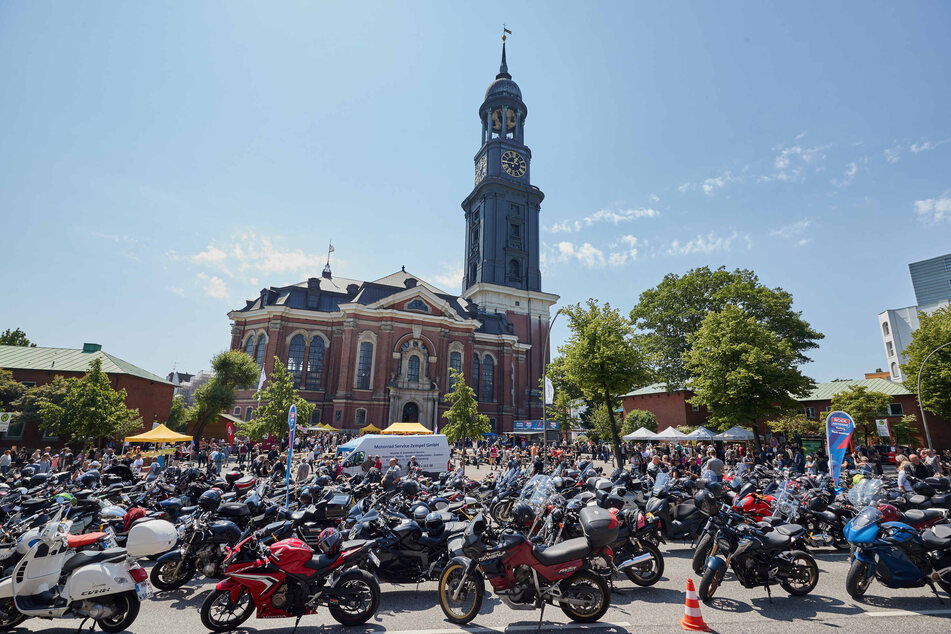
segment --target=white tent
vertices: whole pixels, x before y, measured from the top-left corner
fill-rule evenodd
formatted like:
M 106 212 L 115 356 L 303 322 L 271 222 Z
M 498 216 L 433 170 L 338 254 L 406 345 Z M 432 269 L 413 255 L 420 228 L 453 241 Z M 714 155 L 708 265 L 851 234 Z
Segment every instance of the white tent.
M 687 439 L 687 435 L 677 430 L 675 427 L 671 426 L 656 435 L 655 440 L 662 440 L 674 441 Z
M 688 438 L 694 440 L 711 440 L 715 439 L 717 435 L 713 432 L 702 426 L 700 426 L 692 432 L 686 435 Z
M 651 440 L 656 438 L 656 434 L 646 428 L 642 427 L 624 436 L 623 435 L 623 440 L 629 441 L 634 440 Z
M 747 441 L 755 439 L 752 431 L 738 426 L 734 426 L 726 431 L 719 434 L 714 437 L 718 440 L 733 441 Z

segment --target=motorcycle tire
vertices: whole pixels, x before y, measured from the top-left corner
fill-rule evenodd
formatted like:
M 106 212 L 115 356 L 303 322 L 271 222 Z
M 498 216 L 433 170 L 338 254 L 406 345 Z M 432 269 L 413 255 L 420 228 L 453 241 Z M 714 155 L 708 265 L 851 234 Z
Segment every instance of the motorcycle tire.
M 700 540 L 695 550 L 692 560 L 692 567 L 695 574 L 702 575 L 708 558 L 710 556 L 713 546 L 713 535 L 706 533 Z
M 575 585 L 586 584 L 593 589 L 599 595 L 595 610 L 579 611 L 575 606 L 564 603 L 560 603 L 561 610 L 573 621 L 581 623 L 591 623 L 600 620 L 610 607 L 610 590 L 601 577 L 590 571 L 585 570 L 577 573 L 562 583 L 561 591 L 563 596 L 569 595 Z
M 381 591 L 378 582 L 369 572 L 361 569 L 354 568 L 345 572 L 340 578 L 335 587 L 336 590 L 359 590 L 364 596 L 366 605 L 355 611 L 344 605 L 342 598 L 338 604 L 329 606 L 329 610 L 332 617 L 344 626 L 353 626 L 363 624 L 375 615 L 379 607 Z
M 196 573 L 194 562 L 186 560 L 170 560 L 157 564 L 152 567 L 150 574 L 150 581 L 155 588 L 161 591 L 169 591 L 179 588 L 189 581 Z M 177 568 L 178 576 L 170 576 L 170 572 Z
M 471 575 L 460 602 L 464 604 L 471 592 L 473 598 L 471 606 L 458 612 L 451 605 L 451 597 L 458 584 L 462 582 L 461 576 L 465 573 L 465 566 L 454 560 L 445 567 L 440 577 L 438 586 L 440 606 L 448 620 L 457 625 L 469 623 L 478 615 L 484 598 L 485 590 L 484 580 L 481 573 L 477 570 Z
M 725 568 L 716 569 L 706 568 L 700 581 L 697 591 L 699 599 L 705 602 L 710 601 L 714 596 L 719 586 L 722 582 L 726 572 Z
M 15 606 L 13 598 L 0 599 L 0 631 L 9 631 L 15 628 L 25 621 L 29 617 L 19 612 Z
M 804 585 L 793 585 L 788 578 L 780 580 L 780 586 L 791 595 L 796 596 L 804 596 L 810 593 L 817 585 L 819 572 L 818 566 L 814 558 L 809 554 L 803 551 L 797 550 L 793 550 L 783 555 L 792 565 L 803 566 L 809 569 L 810 575 L 810 581 Z
M 490 515 L 496 523 L 506 525 L 511 519 L 511 509 L 515 500 L 514 498 L 507 498 L 495 503 L 490 510 Z
M 249 590 L 243 586 L 236 601 L 232 603 L 230 590 L 213 590 L 206 598 L 200 607 L 200 617 L 203 626 L 212 632 L 226 632 L 234 630 L 248 619 L 253 613 L 256 607 Z M 221 619 L 219 615 L 212 615 L 212 608 L 217 604 L 223 604 L 224 608 L 239 605 L 238 609 L 233 608 L 230 613 L 231 618 Z M 240 607 L 241 601 L 247 599 L 247 605 Z
M 833 530 L 832 534 L 833 542 L 833 546 L 836 550 L 843 551 L 848 551 L 851 549 L 851 545 L 845 538 L 841 528 Z
M 871 578 L 868 575 L 868 568 L 870 564 L 862 561 L 856 558 L 852 562 L 846 578 L 846 590 L 850 597 L 855 600 L 860 600 L 866 592 L 871 582 Z
M 112 600 L 115 604 L 118 612 L 111 617 L 102 619 L 97 619 L 95 622 L 103 632 L 112 633 L 116 633 L 128 630 L 137 617 L 140 609 L 140 601 L 135 592 L 127 592 L 113 596 Z
M 660 580 L 664 571 L 664 559 L 659 549 L 654 544 L 642 540 L 641 545 L 643 551 L 651 555 L 652 559 L 644 564 L 652 563 L 651 569 L 636 567 L 638 568 L 629 568 L 624 571 L 628 579 L 635 584 L 644 587 L 652 586 Z

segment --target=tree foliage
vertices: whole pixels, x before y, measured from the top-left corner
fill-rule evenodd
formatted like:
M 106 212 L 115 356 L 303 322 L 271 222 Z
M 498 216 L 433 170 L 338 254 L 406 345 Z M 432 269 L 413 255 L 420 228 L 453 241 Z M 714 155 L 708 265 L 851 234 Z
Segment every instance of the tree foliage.
M 65 381 L 66 389 L 65 395 L 59 403 L 47 399 L 39 403 L 40 427 L 49 434 L 68 439 L 82 440 L 87 443 L 95 439 L 100 442 L 105 439 L 121 437 L 141 429 L 142 422 L 137 409 L 130 409 L 125 406 L 126 389 L 116 390 L 112 388 L 107 374 L 103 372 L 101 359 L 94 359 L 82 378 Z
M 658 429 L 658 424 L 656 418 L 653 413 L 645 410 L 639 410 L 635 409 L 628 413 L 623 422 L 623 430 L 624 434 L 629 434 L 643 427 L 656 433 Z
M 868 444 L 870 435 L 877 439 L 876 419 L 881 418 L 886 414 L 888 405 L 892 402 L 892 397 L 887 394 L 869 391 L 865 386 L 855 385 L 836 394 L 833 398 L 831 404 L 832 411 L 843 411 L 850 415 L 855 423 L 857 432 L 861 430 L 864 444 Z
M 289 433 L 288 418 L 290 407 L 295 404 L 297 408 L 297 421 L 308 421 L 315 407 L 300 396 L 293 383 L 293 376 L 278 358 L 274 356 L 274 365 L 266 386 L 254 395 L 262 403 L 251 420 L 237 423 L 239 432 L 253 440 L 259 440 L 269 435 L 281 437 Z
M 646 382 L 649 378 L 649 373 L 645 360 L 634 340 L 632 324 L 607 302 L 602 306 L 593 299 L 589 299 L 584 307 L 579 304 L 566 307 L 564 311 L 569 321 L 570 335 L 566 343 L 558 348 L 562 358 L 556 365 L 556 371 L 561 373 L 560 379 L 569 386 L 569 393 L 578 394 L 590 404 L 605 407 L 608 419 L 609 433 L 618 465 L 623 462 L 620 450 L 619 426 L 613 411 L 620 395 L 630 390 L 632 386 Z
M 547 406 L 547 414 L 548 420 L 557 421 L 559 429 L 563 435 L 569 435 L 572 429 L 578 426 L 578 419 L 572 415 L 572 411 L 582 403 L 581 399 L 572 399 L 566 390 L 560 391 L 556 390 L 552 405 Z
M 491 430 L 491 425 L 488 417 L 478 412 L 478 406 L 473 389 L 465 383 L 464 375 L 460 372 L 450 369 L 452 389 L 443 397 L 451 406 L 442 416 L 448 421 L 441 430 L 451 445 L 461 440 L 466 439 L 475 441 L 481 439 L 483 435 Z
M 49 383 L 32 387 L 25 391 L 11 406 L 17 413 L 14 418 L 14 424 L 32 424 L 39 425 L 42 421 L 41 408 L 43 404 L 62 405 L 71 389 L 72 384 L 79 380 L 78 378 L 66 378 L 60 375 L 55 375 Z
M 688 271 L 685 275 L 668 274 L 657 287 L 643 292 L 630 315 L 635 326 L 644 333 L 639 338 L 658 379 L 672 389 L 684 388 L 693 375 L 686 361 L 692 338 L 699 330 L 708 313 L 717 313 L 729 306 L 737 307 L 788 345 L 796 365 L 808 362 L 805 351 L 818 346 L 817 341 L 823 337 L 801 318 L 801 313 L 792 309 L 792 295 L 780 288 L 770 289 L 761 284 L 753 271 L 742 269 L 727 271 L 723 266 L 713 271 L 707 266 Z
M 930 314 L 919 313 L 920 327 L 913 332 L 911 342 L 905 349 L 907 362 L 901 366 L 906 379 L 904 384 L 908 390 L 917 393 L 917 382 L 919 369 L 927 356 L 938 347 L 951 341 L 951 306 L 946 306 Z M 927 362 L 922 372 L 921 387 L 921 395 L 924 407 L 928 410 L 946 419 L 951 419 L 951 344 L 933 354 Z
M 11 372 L 0 367 L 0 407 L 5 409 L 14 402 L 18 400 L 22 395 L 26 393 L 27 389 L 21 382 L 15 380 Z
M 188 410 L 188 420 L 196 423 L 191 434 L 196 441 L 201 439 L 206 426 L 217 419 L 222 412 L 231 410 L 236 400 L 236 389 L 246 389 L 254 385 L 260 374 L 260 368 L 250 356 L 241 351 L 225 351 L 213 357 L 211 364 L 214 376 L 195 391 L 194 398 L 195 404 Z
M 690 400 L 691 404 L 707 406 L 710 424 L 721 430 L 740 424 L 752 427 L 757 445 L 760 435 L 756 433 L 755 421 L 760 418 L 775 418 L 797 406 L 792 395 L 802 395 L 815 385 L 797 369 L 803 358 L 795 344 L 739 306 L 727 305 L 720 312 L 708 312 L 697 332 L 690 336 L 690 349 L 686 357 L 686 368 L 693 377 L 691 387 L 695 394 Z
M 9 328 L 0 333 L 0 345 L 31 347 L 37 347 L 35 343 L 31 342 L 27 337 L 25 332 L 18 328 L 11 330 Z
M 166 425 L 169 429 L 179 432 L 185 432 L 187 425 L 187 408 L 185 404 L 184 399 L 180 394 L 173 397 L 170 408 L 170 413 Z
M 899 421 L 889 423 L 889 428 L 892 443 L 896 445 L 904 445 L 921 444 L 917 416 L 913 414 L 907 414 Z
M 802 435 L 817 434 L 823 432 L 823 425 L 820 421 L 808 419 L 803 413 L 786 413 L 766 422 L 766 426 L 769 431 L 781 433 L 790 441 L 794 438 L 796 434 Z

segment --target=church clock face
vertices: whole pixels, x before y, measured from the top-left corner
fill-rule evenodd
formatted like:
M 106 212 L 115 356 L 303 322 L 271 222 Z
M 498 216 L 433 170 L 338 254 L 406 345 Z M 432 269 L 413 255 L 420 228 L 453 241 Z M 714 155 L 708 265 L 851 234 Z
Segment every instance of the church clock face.
M 485 155 L 482 155 L 479 159 L 476 164 L 475 171 L 475 183 L 477 184 L 485 178 L 487 171 L 487 159 Z
M 511 176 L 518 178 L 524 175 L 527 169 L 527 164 L 524 158 L 517 152 L 509 150 L 503 153 L 501 157 L 501 165 L 505 172 Z

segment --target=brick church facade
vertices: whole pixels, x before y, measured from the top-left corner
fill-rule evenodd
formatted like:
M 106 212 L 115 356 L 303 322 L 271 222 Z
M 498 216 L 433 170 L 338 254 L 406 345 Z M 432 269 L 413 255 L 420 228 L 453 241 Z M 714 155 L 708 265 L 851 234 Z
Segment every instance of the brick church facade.
M 396 421 L 417 421 L 431 429 L 440 429 L 447 406 L 443 397 L 450 387 L 449 368 L 463 371 L 467 383 L 475 389 L 480 411 L 489 417 L 497 433 L 513 431 L 513 421 L 541 419 L 544 413 L 539 385 L 546 359 L 550 310 L 559 296 L 542 292 L 539 265 L 539 214 L 543 193 L 530 183 L 531 151 L 524 144 L 524 124 L 528 113 L 519 88 L 508 73 L 503 42 L 502 65 L 479 110 L 481 146 L 475 157 L 475 187 L 463 202 L 465 237 L 463 292 L 459 296 L 443 291 L 402 269 L 372 282 L 335 277 L 328 264 L 321 276 L 287 286 L 265 288 L 243 308 L 232 311 L 232 349 L 247 351 L 270 376 L 275 356 L 287 366 L 305 399 L 317 405 L 311 423 L 322 422 L 351 431 L 372 423 L 381 429 Z M 252 391 L 240 391 L 234 414 L 247 420 L 257 405 Z

